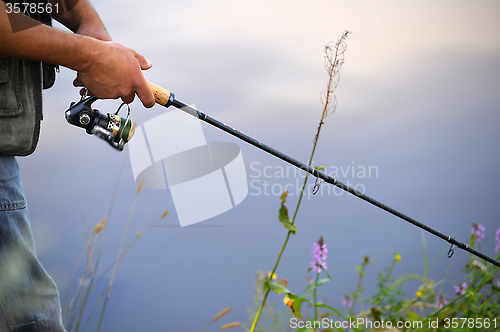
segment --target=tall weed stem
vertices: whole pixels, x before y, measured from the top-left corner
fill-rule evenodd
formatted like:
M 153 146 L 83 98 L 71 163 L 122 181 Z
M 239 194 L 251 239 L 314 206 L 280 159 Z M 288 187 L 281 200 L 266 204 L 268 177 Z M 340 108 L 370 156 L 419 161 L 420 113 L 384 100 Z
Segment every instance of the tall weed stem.
M 139 185 L 133 202 L 131 208 L 124 232 L 122 238 L 118 252 L 117 256 L 108 286 L 104 300 L 103 307 L 102 307 L 98 325 L 97 332 L 99 332 L 101 328 L 104 316 L 111 290 L 114 280 L 120 261 L 122 250 L 132 217 L 137 201 L 139 195 L 142 189 L 143 180 Z
M 316 304 L 317 304 L 317 292 L 319 277 L 320 273 L 318 272 L 316 276 L 315 285 L 313 296 L 314 306 L 314 321 L 317 321 L 318 308 Z M 316 329 L 315 330 L 316 332 Z
M 310 157 L 308 165 L 310 167 L 311 166 L 319 138 L 320 133 L 326 117 L 334 112 L 336 107 L 336 98 L 333 94 L 338 85 L 340 76 L 339 75 L 340 70 L 344 62 L 344 54 L 347 48 L 345 40 L 350 32 L 345 30 L 335 43 L 330 43 L 325 46 L 325 68 L 329 77 L 325 94 L 323 105 L 324 105 L 321 117 L 314 140 L 313 148 Z M 250 332 L 254 332 L 271 288 L 267 288 L 264 297 L 255 317 L 251 327 Z M 308 179 L 309 173 L 306 174 L 292 220 L 293 226 L 301 203 Z M 274 267 L 270 275 L 274 275 L 290 237 L 292 231 L 289 231 Z

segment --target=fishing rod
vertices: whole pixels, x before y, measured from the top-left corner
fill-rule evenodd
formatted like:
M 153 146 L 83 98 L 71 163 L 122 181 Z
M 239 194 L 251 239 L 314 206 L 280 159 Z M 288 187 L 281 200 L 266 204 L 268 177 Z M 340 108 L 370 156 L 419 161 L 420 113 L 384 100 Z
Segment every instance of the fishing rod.
M 500 267 L 500 262 L 437 230 L 410 217 L 362 193 L 346 185 L 334 178 L 287 155 L 197 110 L 176 99 L 174 93 L 148 81 L 155 98 L 156 103 L 167 108 L 172 106 L 183 111 L 252 145 L 316 177 L 316 182 L 313 194 L 319 189 L 320 179 L 345 191 L 436 236 L 450 243 L 448 258 L 452 257 L 456 248 L 462 249 L 495 265 Z M 126 119 L 118 117 L 119 108 L 114 115 L 110 113 L 106 116 L 96 111 L 96 116 L 90 105 L 98 98 L 92 97 L 83 98 L 77 103 L 73 103 L 66 112 L 66 118 L 68 122 L 86 129 L 88 134 L 94 134 L 107 141 L 115 148 L 122 150 L 124 146 L 133 135 L 133 127 L 128 115 Z

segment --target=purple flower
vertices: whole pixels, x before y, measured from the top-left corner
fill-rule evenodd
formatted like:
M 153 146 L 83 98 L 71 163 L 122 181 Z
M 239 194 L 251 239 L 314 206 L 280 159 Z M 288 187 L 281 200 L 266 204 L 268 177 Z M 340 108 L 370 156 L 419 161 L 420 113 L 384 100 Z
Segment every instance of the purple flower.
M 495 249 L 495 253 L 496 253 L 500 252 L 500 228 L 498 228 L 496 232 L 495 243 L 496 244 Z
M 475 237 L 478 243 L 482 241 L 485 237 L 484 233 L 485 229 L 485 228 L 482 224 L 478 223 L 472 223 L 472 227 L 471 232 Z
M 440 309 L 441 309 L 446 305 L 448 304 L 448 300 L 447 302 L 442 294 L 441 293 L 438 297 L 438 299 L 436 303 L 436 307 Z
M 465 294 L 467 286 L 468 285 L 464 282 L 465 283 L 459 284 L 454 286 L 455 293 L 461 293 L 462 295 Z
M 328 250 L 326 244 L 324 244 L 323 236 L 321 236 L 318 242 L 319 243 L 314 243 L 312 247 L 313 249 L 312 256 L 313 254 L 313 260 L 310 264 L 313 271 L 319 273 L 324 269 L 326 270 L 327 266 L 325 261 L 327 257 Z
M 350 298 L 350 296 L 346 294 L 346 295 L 343 296 L 342 301 L 342 305 L 346 307 L 351 308 L 353 304 Z

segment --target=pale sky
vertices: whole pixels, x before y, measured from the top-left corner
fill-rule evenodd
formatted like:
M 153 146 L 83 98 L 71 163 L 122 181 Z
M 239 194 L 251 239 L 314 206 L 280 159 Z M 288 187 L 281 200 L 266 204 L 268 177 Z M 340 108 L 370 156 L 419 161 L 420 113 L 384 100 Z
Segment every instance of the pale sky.
M 494 232 L 499 225 L 499 151 L 500 3 L 496 1 L 226 1 L 93 1 L 113 38 L 145 55 L 155 65 L 145 74 L 148 79 L 173 91 L 178 99 L 304 162 L 309 157 L 321 110 L 320 94 L 328 80 L 323 65 L 323 46 L 348 30 L 353 32 L 347 39 L 345 62 L 337 92 L 337 112 L 326 120 L 314 163 L 346 167 L 353 165 L 378 167 L 379 177 L 367 179 L 346 178 L 365 187 L 366 193 L 463 242 L 467 241 L 472 221 L 484 223 L 490 241 L 481 246 L 484 252 L 492 255 Z M 229 305 L 234 308 L 227 321 L 246 320 L 246 308 L 252 306 L 254 274 L 258 270 L 271 270 L 286 233 L 277 218 L 279 198 L 249 195 L 241 205 L 194 228 L 179 228 L 168 191 L 145 191 L 138 201 L 128 240 L 155 221 L 167 207 L 173 210 L 164 223 L 169 227 L 157 227 L 136 245 L 119 271 L 105 322 L 108 329 L 124 331 L 198 331 L 219 311 Z M 85 241 L 81 224 L 82 212 L 90 230 L 108 211 L 116 178 L 124 156 L 82 130 L 67 124 L 63 115 L 70 102 L 78 99 L 78 90 L 71 86 L 74 73 L 62 68 L 55 87 L 45 93 L 45 114 L 38 152 L 20 162 L 41 258 L 59 285 L 62 296 Z M 297 221 L 299 229 L 277 271 L 298 294 L 304 289 L 312 244 L 323 234 L 330 250 L 329 271 L 335 280 L 323 289 L 327 303 L 339 309 L 342 295 L 354 289 L 355 267 L 367 253 L 376 261 L 366 286 L 373 286 L 377 275 L 398 251 L 403 258 L 398 273 L 422 273 L 421 234 L 413 227 L 346 194 L 312 197 L 304 202 Z M 113 260 L 135 191 L 129 160 L 125 162 L 108 236 L 107 264 Z M 430 260 L 439 259 L 431 277 L 440 280 L 451 263 L 451 273 L 447 278 L 462 282 L 461 268 L 468 256 L 457 251 L 451 260 L 439 255 L 447 243 L 427 235 Z M 208 141 L 231 141 L 240 145 L 249 175 L 251 163 L 278 168 L 285 164 L 208 126 L 203 126 Z M 132 103 L 132 118 L 141 123 L 164 112 L 160 107 L 145 111 L 138 102 Z M 105 101 L 93 106 L 105 112 L 117 110 L 118 102 Z M 295 178 L 259 180 L 277 184 L 295 183 Z M 285 312 L 281 297 L 270 297 Z M 296 197 L 289 198 L 289 210 L 295 205 Z

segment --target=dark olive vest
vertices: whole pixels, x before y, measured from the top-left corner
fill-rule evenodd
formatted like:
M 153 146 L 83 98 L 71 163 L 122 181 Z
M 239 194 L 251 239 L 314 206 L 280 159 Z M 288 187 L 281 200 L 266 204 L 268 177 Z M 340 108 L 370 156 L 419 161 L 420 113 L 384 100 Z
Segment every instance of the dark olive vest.
M 42 118 L 42 88 L 47 89 L 54 85 L 56 66 L 32 61 L 16 59 L 0 58 L 0 155 L 7 156 L 25 156 L 31 154 L 37 146 Z M 31 18 L 48 25 L 51 25 L 51 16 L 47 13 L 30 13 Z M 5 1 L 9 3 L 47 3 L 47 1 Z

